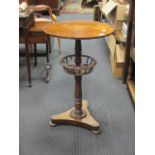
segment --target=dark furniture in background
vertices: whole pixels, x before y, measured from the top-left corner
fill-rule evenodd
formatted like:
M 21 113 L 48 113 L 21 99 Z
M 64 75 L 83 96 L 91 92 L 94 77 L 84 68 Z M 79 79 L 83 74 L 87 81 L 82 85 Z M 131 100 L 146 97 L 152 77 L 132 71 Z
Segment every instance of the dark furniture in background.
M 54 14 L 55 13 L 57 15 L 59 15 L 62 5 L 60 2 L 62 1 L 58 0 L 28 0 L 28 3 L 31 5 L 41 5 L 41 4 L 45 5 L 49 5 L 51 8 Z
M 125 59 L 123 79 L 123 83 L 126 83 L 127 85 L 127 87 L 131 96 L 132 99 L 135 103 L 135 0 L 131 0 L 130 3 L 129 19 L 128 24 L 128 30 L 127 37 L 126 50 Z
M 19 16 L 19 35 L 20 35 L 24 36 L 25 40 L 24 38 L 25 42 L 25 51 L 27 64 L 28 76 L 28 82 L 30 88 L 31 86 L 31 76 L 30 61 L 30 53 L 28 45 L 29 31 L 29 30 L 34 24 L 34 18 L 33 14 L 34 14 L 33 10 L 29 9 L 28 8 L 24 16 L 20 15 Z
M 86 1 L 88 0 L 82 0 L 81 5 L 82 8 L 87 7 L 93 7 L 93 6 L 98 4 L 101 0 L 92 0 L 89 2 Z
M 35 60 L 35 67 L 37 64 L 37 58 L 38 56 L 42 56 L 46 57 L 48 69 L 49 67 L 49 52 L 51 51 L 50 40 L 50 36 L 46 34 L 42 31 L 42 27 L 47 24 L 50 23 L 52 24 L 52 19 L 50 20 L 51 19 L 38 18 L 34 16 L 35 12 L 35 11 L 39 11 L 48 10 L 50 9 L 49 6 L 44 6 L 46 5 L 41 6 L 37 6 L 33 5 L 35 6 L 28 6 L 28 9 L 27 7 L 26 12 L 20 14 L 19 17 L 20 24 L 19 27 L 20 32 L 19 35 L 19 43 L 25 43 L 26 47 L 26 49 L 24 53 L 19 53 L 21 57 L 22 56 L 25 57 L 25 54 L 27 59 L 28 75 L 29 87 L 31 87 L 31 72 L 30 57 L 33 56 L 34 56 Z M 46 45 L 46 52 L 38 53 L 37 50 L 37 44 L 39 44 L 42 43 Z M 48 71 L 45 78 L 46 82 L 50 81 L 49 80 L 49 71 Z M 30 48 L 28 47 L 31 47 L 31 51 L 30 53 Z M 49 11 L 49 12 L 50 13 L 52 11 Z M 33 47 L 34 47 L 34 51 L 33 48 Z M 33 45 L 35 46 L 31 46 Z

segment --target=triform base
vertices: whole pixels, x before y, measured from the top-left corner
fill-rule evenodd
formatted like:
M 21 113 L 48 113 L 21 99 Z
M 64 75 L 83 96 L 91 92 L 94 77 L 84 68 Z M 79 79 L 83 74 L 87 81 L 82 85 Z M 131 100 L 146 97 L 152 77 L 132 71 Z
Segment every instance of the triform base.
M 83 117 L 79 119 L 78 118 L 74 118 L 71 116 L 71 112 L 76 108 L 71 108 L 71 109 L 65 112 L 52 116 L 51 119 L 50 125 L 54 126 L 57 125 L 61 124 L 74 125 L 81 127 L 86 128 L 90 130 L 95 134 L 97 134 L 101 133 L 100 126 L 98 122 L 92 117 L 88 110 L 88 102 L 85 100 L 83 100 L 82 103 L 82 110 L 85 111 L 86 115 Z

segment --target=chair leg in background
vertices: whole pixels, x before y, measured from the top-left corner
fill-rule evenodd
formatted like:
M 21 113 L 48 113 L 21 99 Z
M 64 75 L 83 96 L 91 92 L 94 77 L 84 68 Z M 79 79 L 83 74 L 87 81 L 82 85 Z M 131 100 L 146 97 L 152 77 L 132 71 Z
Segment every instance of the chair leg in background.
M 47 81 L 47 84 L 50 80 L 50 71 L 51 67 L 49 61 L 49 42 L 46 42 L 46 54 L 47 62 L 46 67 L 45 76 L 44 79 L 46 83 Z
M 58 47 L 60 51 L 60 55 L 62 53 L 61 46 L 61 42 L 60 38 L 57 38 L 58 43 Z
M 34 66 L 37 66 L 37 44 L 35 42 L 34 47 Z
M 49 53 L 51 53 L 51 47 L 50 36 L 48 38 L 48 43 Z
M 49 42 L 46 42 L 46 59 L 48 64 L 49 62 L 49 50 L 50 52 L 49 47 Z

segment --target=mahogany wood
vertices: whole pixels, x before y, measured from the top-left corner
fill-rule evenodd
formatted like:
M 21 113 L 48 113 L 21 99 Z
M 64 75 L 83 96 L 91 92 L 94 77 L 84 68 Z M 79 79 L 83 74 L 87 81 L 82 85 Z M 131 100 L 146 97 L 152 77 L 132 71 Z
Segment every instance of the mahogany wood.
M 89 112 L 88 107 L 88 102 L 86 100 L 82 100 L 82 107 L 83 111 L 87 112 L 86 113 L 86 117 L 84 117 L 79 119 L 71 117 L 70 115 L 73 110 L 75 110 L 75 108 L 72 108 L 65 112 L 55 115 L 51 117 L 51 125 L 56 124 L 60 124 L 75 125 L 81 127 L 86 128 L 90 130 L 96 134 L 99 134 L 101 132 L 99 123 L 93 118 Z
M 104 37 L 110 35 L 113 31 L 113 30 L 109 24 L 99 22 L 95 21 L 83 20 L 75 20 L 71 21 L 63 21 L 52 24 L 48 24 L 44 26 L 43 31 L 46 33 L 51 35 L 52 36 L 63 38 L 74 39 L 92 39 Z
M 82 92 L 81 83 L 82 77 L 80 76 L 75 76 L 75 92 L 74 90 L 75 96 L 75 108 L 71 113 L 71 117 L 79 119 L 77 118 L 81 118 L 85 116 L 86 115 L 84 111 L 82 111 Z M 80 66 L 81 62 L 81 40 L 76 40 L 75 43 L 75 62 L 76 66 Z
M 63 38 L 71 39 L 75 39 L 75 62 L 76 66 L 80 66 L 82 60 L 81 59 L 82 48 L 81 45 L 81 39 L 91 39 L 104 37 L 111 34 L 113 30 L 108 24 L 104 24 L 100 22 L 93 21 L 75 20 L 73 21 L 65 21 L 59 22 L 52 24 L 48 24 L 44 26 L 43 31 L 48 34 L 52 36 Z M 88 108 L 87 101 L 82 100 L 82 77 L 80 74 L 79 76 L 75 76 L 75 107 L 63 113 L 55 115 L 56 116 L 51 117 L 51 124 L 70 124 L 75 125 L 86 128 L 90 130 L 94 133 L 96 134 L 100 133 L 100 126 L 98 122 L 92 117 L 88 110 Z

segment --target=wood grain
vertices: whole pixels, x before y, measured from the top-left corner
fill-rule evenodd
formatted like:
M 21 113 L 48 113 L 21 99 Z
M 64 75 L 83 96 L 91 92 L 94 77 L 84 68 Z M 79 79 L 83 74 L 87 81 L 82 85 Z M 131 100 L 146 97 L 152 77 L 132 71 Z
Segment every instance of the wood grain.
M 62 124 L 75 125 L 77 126 L 86 128 L 92 131 L 99 130 L 100 125 L 99 124 L 91 115 L 89 112 L 88 107 L 88 102 L 86 100 L 82 100 L 82 109 L 86 112 L 86 116 L 80 119 L 76 119 L 72 117 L 71 116 L 71 111 L 75 109 L 76 108 L 72 108 L 65 112 L 52 116 L 51 117 L 51 122 L 58 125 L 58 124 Z
M 55 37 L 65 38 L 72 39 L 91 39 L 104 37 L 109 35 L 114 32 L 113 31 L 113 30 L 109 24 L 99 22 L 95 21 L 83 20 L 73 20 L 69 21 L 63 21 L 51 24 L 47 24 L 43 27 L 43 31 L 48 34 Z

